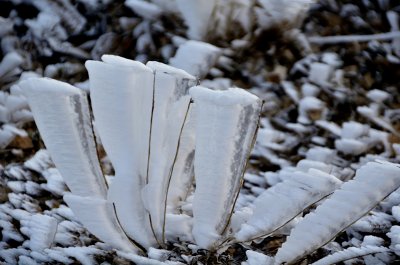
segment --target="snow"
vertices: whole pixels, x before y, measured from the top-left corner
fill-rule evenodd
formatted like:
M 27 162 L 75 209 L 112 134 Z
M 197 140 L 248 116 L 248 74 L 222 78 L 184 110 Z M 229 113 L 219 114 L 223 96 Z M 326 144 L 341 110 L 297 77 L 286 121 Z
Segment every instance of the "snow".
M 193 242 L 193 237 L 191 232 L 193 227 L 193 219 L 191 216 L 184 214 L 169 214 L 167 213 L 165 217 L 166 218 L 166 222 L 165 235 L 168 240 L 172 242 L 180 241 Z
M 310 67 L 309 80 L 314 83 L 321 86 L 326 86 L 329 82 L 331 77 L 332 77 L 334 69 L 331 65 L 328 64 L 315 62 L 316 63 L 312 63 Z
M 392 209 L 392 214 L 393 216 L 396 220 L 397 221 L 399 222 L 400 220 L 400 206 L 393 206 Z
M 325 106 L 323 102 L 317 98 L 313 97 L 305 97 L 300 100 L 299 105 L 299 113 L 298 122 L 305 124 L 307 124 L 311 122 L 309 111 L 318 111 L 322 112 Z
M 319 95 L 320 89 L 316 86 L 309 83 L 306 83 L 302 85 L 301 89 L 303 97 L 315 97 Z
M 376 89 L 372 89 L 367 93 L 367 97 L 372 101 L 376 102 L 377 103 L 381 103 L 391 97 L 391 95 L 385 91 Z
M 34 214 L 30 219 L 29 225 L 30 231 L 30 249 L 34 251 L 41 251 L 45 249 L 50 247 L 53 242 L 57 228 L 57 220 L 49 216 L 38 214 Z
M 387 233 L 387 235 L 391 240 L 391 245 L 390 247 L 398 256 L 400 252 L 400 226 L 396 225 L 395 225 L 393 226 L 392 226 L 389 233 Z
M 162 13 L 162 9 L 156 5 L 152 3 L 138 0 L 125 0 L 125 5 L 131 9 L 138 15 L 144 18 L 152 20 L 156 20 L 160 17 Z
M 315 169 L 311 169 L 306 173 L 298 172 L 294 172 L 290 178 L 264 191 L 253 203 L 253 214 L 245 224 L 242 224 L 241 229 L 237 232 L 235 236 L 238 241 L 243 242 L 250 241 L 256 238 L 268 235 L 275 231 L 303 211 L 307 207 L 318 201 L 333 192 L 341 183 L 341 181 L 332 176 Z
M 202 78 L 206 76 L 209 71 L 214 65 L 221 54 L 221 50 L 215 46 L 208 43 L 203 42 L 199 41 L 189 40 L 180 45 L 174 57 L 170 58 L 169 64 L 174 67 L 184 70 L 190 74 L 198 78 Z M 211 0 L 206 2 L 213 2 Z M 186 59 L 190 57 L 190 60 Z
M 246 251 L 247 261 L 243 262 L 242 261 L 242 265 L 258 265 L 262 264 L 267 265 L 272 265 L 273 263 L 273 258 L 265 255 L 259 252 L 249 250 Z
M 189 26 L 188 35 L 191 39 L 200 40 L 206 37 L 207 32 L 209 27 L 208 23 L 211 19 L 212 14 L 218 1 L 212 0 L 207 1 L 187 0 L 175 0 L 177 5 L 178 9 L 183 17 L 188 28 Z
M 162 262 L 157 260 L 151 259 L 141 256 L 136 255 L 131 253 L 121 252 L 123 251 L 117 251 L 117 253 L 119 256 L 131 261 L 135 263 L 135 264 L 146 265 L 179 265 L 183 263 L 178 262 L 174 262 L 170 261 Z
M 240 89 L 230 89 L 226 91 L 213 91 L 200 86 L 189 89 L 195 103 L 196 127 L 195 175 L 196 187 L 193 204 L 193 235 L 197 244 L 203 248 L 212 248 L 219 236 L 224 230 L 233 207 L 233 203 L 238 193 L 241 181 L 251 146 L 255 136 L 261 104 L 260 100 L 255 96 Z
M 359 248 L 353 247 L 348 248 L 342 251 L 335 252 L 335 253 L 327 256 L 321 259 L 316 262 L 312 263 L 312 265 L 327 265 L 339 263 L 342 261 L 351 260 L 349 259 L 365 256 L 372 254 L 386 252 L 390 251 L 389 250 L 389 249 L 384 247 L 370 246 L 364 246 Z
M 65 185 L 65 183 L 59 172 L 56 168 L 50 168 L 41 172 L 43 176 L 46 180 L 48 182 L 40 184 L 41 188 L 50 192 L 55 195 L 61 196 L 65 193 L 67 189 Z
M 366 144 L 358 140 L 350 139 L 340 139 L 335 141 L 335 145 L 336 149 L 344 153 L 345 154 L 359 155 L 363 153 L 367 150 L 367 148 Z
M 51 159 L 49 154 L 46 149 L 41 149 L 36 152 L 35 155 L 25 162 L 24 161 L 24 166 L 29 169 L 38 172 L 36 173 L 40 173 L 47 169 L 50 165 L 52 165 Z
M 87 61 L 86 64 L 89 74 L 91 99 L 96 126 L 105 150 L 114 166 L 116 175 L 108 192 L 109 201 L 115 203 L 116 212 L 120 222 L 127 234 L 137 242 L 147 248 L 156 244 L 152 233 L 149 220 L 142 202 L 141 191 L 145 184 L 147 179 L 150 136 L 154 88 L 154 74 L 152 70 L 141 63 L 132 61 L 116 56 L 102 56 L 104 62 L 94 61 Z
M 341 137 L 347 139 L 356 139 L 362 136 L 367 134 L 369 130 L 369 126 L 356 122 L 344 122 L 342 126 Z
M 193 182 L 194 170 L 195 136 L 195 123 L 196 123 L 193 109 L 195 104 L 192 103 L 189 108 L 184 126 L 181 134 L 179 147 L 176 160 L 175 159 L 174 169 L 171 176 L 169 188 L 167 196 L 167 203 L 168 211 L 174 213 L 178 213 L 182 202 L 184 202 L 189 193 L 189 190 Z
M 299 101 L 299 94 L 296 88 L 292 82 L 287 81 L 283 81 L 282 84 L 282 86 L 286 94 L 296 103 L 300 102 Z
M 292 262 L 330 241 L 335 236 L 349 225 L 353 223 L 370 210 L 380 201 L 400 186 L 400 168 L 394 164 L 388 163 L 369 162 L 356 171 L 356 175 L 354 179 L 342 185 L 340 189 L 334 192 L 332 196 L 319 206 L 314 212 L 309 214 L 295 226 L 287 240 L 278 251 L 275 258 L 277 263 Z M 332 213 L 332 209 L 337 209 L 333 212 Z M 300 241 L 304 243 L 299 244 Z
M 92 131 L 88 102 L 85 95 L 77 88 L 62 82 L 45 78 L 33 78 L 19 83 L 28 100 L 41 135 L 51 155 L 67 184 L 70 189 L 77 195 L 90 196 L 106 197 L 106 185 L 97 158 L 96 148 Z M 43 104 L 44 100 L 48 104 Z
M 308 150 L 306 154 L 306 159 L 314 161 L 318 161 L 326 163 L 328 163 L 332 162 L 336 154 L 335 150 L 323 147 L 313 147 Z
M 152 226 L 159 243 L 165 240 L 164 232 L 165 226 L 165 214 L 170 183 L 175 167 L 176 157 L 177 159 L 180 146 L 180 138 L 190 105 L 190 96 L 187 95 L 190 87 L 196 84 L 196 79 L 178 69 L 174 69 L 169 66 L 153 63 L 149 65 L 155 74 L 154 93 L 151 132 L 149 165 L 147 181 L 147 185 L 142 189 L 142 197 L 146 208 L 149 212 L 151 217 Z
M 0 63 L 0 78 L 3 78 L 13 70 L 19 66 L 23 63 L 23 59 L 21 55 L 20 55 L 16 52 L 10 52 L 5 55 Z
M 64 199 L 82 224 L 92 233 L 98 237 L 101 240 L 119 249 L 136 253 L 138 250 L 127 237 L 124 231 L 120 226 L 117 218 L 115 215 L 114 209 L 112 204 L 103 199 L 90 197 L 81 197 L 68 193 L 64 195 Z

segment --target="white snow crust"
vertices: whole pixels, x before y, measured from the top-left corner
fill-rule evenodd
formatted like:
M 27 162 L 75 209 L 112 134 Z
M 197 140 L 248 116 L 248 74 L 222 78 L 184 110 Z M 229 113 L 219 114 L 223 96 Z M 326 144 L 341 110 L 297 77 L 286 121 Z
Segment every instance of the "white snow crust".
M 250 149 L 254 140 L 261 106 L 261 101 L 255 96 L 240 89 L 230 89 L 226 91 L 214 91 L 199 86 L 191 88 L 190 92 L 195 102 L 196 128 L 195 178 L 196 184 L 193 205 L 193 235 L 198 245 L 203 248 L 210 248 L 224 231 L 231 213 L 233 205 L 239 190 Z
M 148 172 L 148 164 L 151 123 L 154 88 L 154 75 L 151 69 L 139 63 L 115 56 L 103 56 L 105 62 L 93 61 L 87 61 L 86 64 L 89 74 L 91 99 L 96 126 L 105 149 L 115 169 L 115 177 L 109 190 L 108 197 L 109 201 L 115 203 L 116 212 L 121 223 L 128 235 L 137 242 L 146 248 L 150 247 L 156 244 L 144 206 L 142 202 L 141 191 L 145 184 Z

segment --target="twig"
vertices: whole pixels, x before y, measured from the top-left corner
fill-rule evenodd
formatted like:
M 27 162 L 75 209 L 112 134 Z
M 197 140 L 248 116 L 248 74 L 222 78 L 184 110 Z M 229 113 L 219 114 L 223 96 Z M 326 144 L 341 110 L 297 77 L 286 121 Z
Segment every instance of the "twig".
M 343 43 L 354 42 L 366 42 L 376 40 L 391 40 L 396 38 L 400 38 L 400 31 L 393 31 L 391 32 L 383 33 L 368 35 L 350 35 L 328 36 L 324 37 L 318 36 L 308 37 L 308 41 L 311 43 L 316 44 L 322 44 L 320 45 L 327 44 Z

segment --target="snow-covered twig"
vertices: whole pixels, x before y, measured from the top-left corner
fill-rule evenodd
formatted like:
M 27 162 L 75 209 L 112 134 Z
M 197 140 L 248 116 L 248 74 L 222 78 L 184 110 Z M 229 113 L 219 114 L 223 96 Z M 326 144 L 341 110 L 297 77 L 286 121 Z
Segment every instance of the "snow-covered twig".
M 316 36 L 308 37 L 308 40 L 310 43 L 323 45 L 326 44 L 346 43 L 351 42 L 367 42 L 375 40 L 380 40 L 382 41 L 395 39 L 400 37 L 400 31 L 393 31 L 391 32 L 383 33 L 368 35 L 351 35 L 329 36 L 324 36 L 326 37 Z

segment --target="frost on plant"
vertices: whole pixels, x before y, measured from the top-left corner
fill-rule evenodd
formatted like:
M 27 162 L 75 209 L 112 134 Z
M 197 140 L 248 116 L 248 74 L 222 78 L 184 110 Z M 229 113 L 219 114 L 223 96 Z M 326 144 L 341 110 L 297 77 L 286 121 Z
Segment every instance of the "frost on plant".
M 96 236 L 117 248 L 127 250 L 136 246 L 143 250 L 178 239 L 193 240 L 204 248 L 210 248 L 212 243 L 206 243 L 202 238 L 209 236 L 205 229 L 211 229 L 212 234 L 223 234 L 233 210 L 233 206 L 239 191 L 247 159 L 254 140 L 262 102 L 255 96 L 243 90 L 236 89 L 220 92 L 198 87 L 189 89 L 197 84 L 197 79 L 182 70 L 156 62 L 142 63 L 104 54 L 102 61 L 89 61 L 85 64 L 89 72 L 91 104 L 93 109 L 94 123 L 104 147 L 115 169 L 115 175 L 109 188 L 99 166 L 86 95 L 77 88 L 61 82 L 49 79 L 32 79 L 20 84 L 29 100 L 40 131 L 49 150 L 71 191 L 63 197 L 84 225 Z M 207 183 L 220 176 L 224 176 L 214 189 L 227 189 L 211 202 L 219 205 L 214 212 L 202 201 L 217 191 L 208 190 Z M 193 166 L 195 174 L 196 187 L 193 210 L 182 211 L 180 207 L 185 203 L 193 182 Z M 40 102 L 52 97 L 52 104 L 44 105 Z M 211 215 L 215 217 L 215 221 L 203 221 Z M 225 136 L 216 132 L 226 131 Z M 194 226 L 192 237 L 192 222 Z
M 126 252 L 147 252 L 148 256 L 161 255 L 155 247 L 165 248 L 169 243 L 186 243 L 215 252 L 235 243 L 245 244 L 275 235 L 290 234 L 274 257 L 248 251 L 248 265 L 261 260 L 270 264 L 294 263 L 331 241 L 336 235 L 361 218 L 400 186 L 400 165 L 384 162 L 369 162 L 357 169 L 354 179 L 346 182 L 349 172 L 338 172 L 337 168 L 328 164 L 334 155 L 332 150 L 320 147 L 308 150 L 307 159 L 300 161 L 296 167 L 287 167 L 277 175 L 270 174 L 267 178 L 274 186 L 262 192 L 248 207 L 235 207 L 252 147 L 255 143 L 262 103 L 258 97 L 242 89 L 212 90 L 199 85 L 197 79 L 183 70 L 157 62 L 143 63 L 105 54 L 100 61 L 86 61 L 90 85 L 90 101 L 93 112 L 93 122 L 86 94 L 76 87 L 49 78 L 36 78 L 23 81 L 19 85 L 27 98 L 44 141 L 71 192 L 64 193 L 64 199 L 82 224 L 98 238 L 113 247 Z M 338 127 L 333 129 L 341 139 L 336 142 L 338 146 L 347 139 L 359 142 L 367 130 L 373 139 L 380 142 L 383 138 L 378 132 L 354 123 L 344 123 L 342 128 Z M 106 181 L 98 160 L 93 125 L 96 129 L 102 144 L 115 169 L 115 175 Z M 340 260 L 364 254 L 389 251 L 378 246 L 344 250 L 329 259 Z M 299 100 L 300 117 L 307 124 L 312 118 L 309 112 L 316 109 L 311 87 L 305 89 L 309 101 Z M 45 219 L 43 225 L 35 228 L 51 227 L 50 232 L 38 239 L 38 249 L 51 245 L 54 229 L 53 221 Z M 270 137 L 274 141 L 291 141 L 284 136 L 264 127 L 258 135 Z M 19 189 L 18 183 L 10 183 L 12 188 Z M 317 204 L 315 211 L 307 213 Z M 321 116 L 325 106 L 320 106 Z M 354 147 L 350 146 L 351 152 L 355 152 Z

